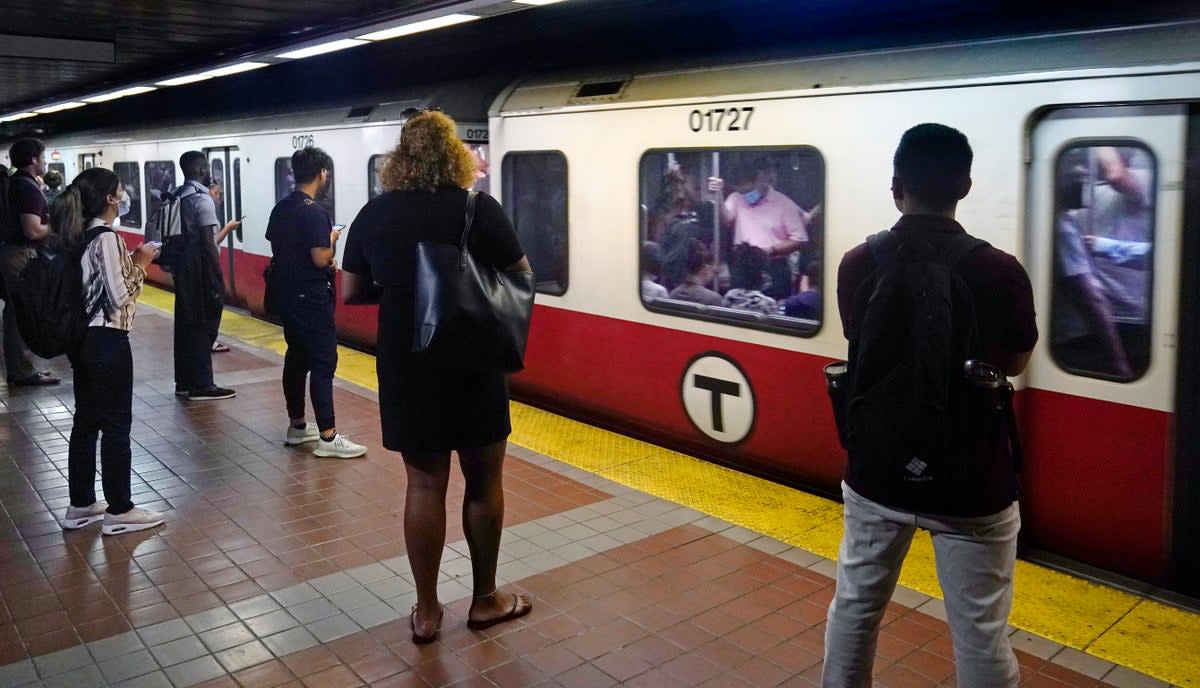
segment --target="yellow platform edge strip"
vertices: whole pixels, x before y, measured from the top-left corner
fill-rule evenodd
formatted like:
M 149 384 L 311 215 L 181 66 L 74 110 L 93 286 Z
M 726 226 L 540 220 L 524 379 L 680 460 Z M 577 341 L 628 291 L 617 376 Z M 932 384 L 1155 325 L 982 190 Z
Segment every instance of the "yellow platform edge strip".
M 835 561 L 842 533 L 841 504 L 513 401 L 511 442 L 622 484 L 738 525 Z M 1015 627 L 1179 686 L 1200 688 L 1200 615 L 1024 561 L 1018 561 L 1011 623 Z M 281 327 L 243 313 L 226 310 L 220 330 L 223 335 L 282 355 L 286 350 Z M 900 584 L 940 599 L 931 538 L 919 531 L 902 570 Z M 338 378 L 377 391 L 375 356 L 340 345 Z M 140 297 L 143 304 L 173 313 L 173 294 L 148 286 Z

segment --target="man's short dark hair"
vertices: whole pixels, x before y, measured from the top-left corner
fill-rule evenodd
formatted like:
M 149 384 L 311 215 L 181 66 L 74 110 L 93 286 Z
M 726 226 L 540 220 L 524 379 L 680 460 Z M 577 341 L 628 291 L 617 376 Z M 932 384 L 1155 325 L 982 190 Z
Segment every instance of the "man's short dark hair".
M 903 135 L 894 155 L 894 174 L 900 181 L 903 191 L 931 208 L 940 210 L 952 207 L 965 196 L 969 186 L 971 164 L 973 160 L 973 152 L 966 137 L 958 130 L 941 124 L 925 123 L 910 128 Z
M 180 168 L 183 172 L 186 179 L 193 179 L 202 177 L 204 172 L 207 167 L 207 159 L 204 153 L 193 150 L 188 151 L 181 155 L 180 162 Z
M 318 147 L 309 146 L 294 152 L 291 157 L 291 162 L 296 185 L 306 184 L 314 180 L 320 173 L 322 169 L 333 171 L 333 161 L 327 153 Z
M 745 163 L 736 168 L 732 180 L 736 186 L 741 185 L 755 184 L 762 173 L 773 171 L 774 167 L 770 159 L 765 156 L 761 156 Z
M 731 281 L 731 288 L 754 290 L 761 290 L 763 286 L 763 274 L 768 264 L 768 257 L 765 251 L 758 247 L 743 243 L 733 247 L 730 263 Z
M 13 167 L 20 168 L 26 167 L 41 157 L 45 150 L 45 146 L 40 140 L 33 138 L 21 139 L 13 143 L 9 150 L 9 154 L 10 162 Z

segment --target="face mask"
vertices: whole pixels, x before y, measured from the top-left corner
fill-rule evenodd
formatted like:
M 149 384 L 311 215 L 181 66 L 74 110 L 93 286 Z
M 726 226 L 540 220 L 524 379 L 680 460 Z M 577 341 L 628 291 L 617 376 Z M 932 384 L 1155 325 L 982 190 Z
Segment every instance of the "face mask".
M 752 189 L 752 190 L 743 194 L 743 197 L 748 204 L 752 206 L 760 202 L 764 195 L 757 189 Z
M 128 193 L 124 191 L 118 205 L 118 217 L 124 216 L 130 212 L 131 208 L 131 201 Z

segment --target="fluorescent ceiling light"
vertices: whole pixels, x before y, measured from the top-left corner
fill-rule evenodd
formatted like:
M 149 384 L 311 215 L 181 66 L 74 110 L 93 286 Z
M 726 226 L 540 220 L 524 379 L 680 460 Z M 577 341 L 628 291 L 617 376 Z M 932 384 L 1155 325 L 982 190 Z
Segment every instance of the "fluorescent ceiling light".
M 217 77 L 241 73 L 264 67 L 269 66 L 269 63 L 259 62 L 244 62 L 207 71 L 202 74 L 208 77 Z
M 8 122 L 37 116 L 37 113 L 33 112 L 24 112 L 0 117 L 0 122 Z
M 83 102 L 66 102 L 47 107 L 38 109 L 35 111 L 39 114 L 47 114 L 85 106 L 87 104 Z
M 536 6 L 540 6 L 552 4 L 563 1 L 564 0 L 511 0 L 514 2 L 520 4 L 531 5 Z
M 159 86 L 175 86 L 187 84 L 214 78 L 206 73 L 199 73 L 165 80 L 156 83 Z
M 333 52 L 365 44 L 365 40 L 351 39 L 347 38 L 333 41 L 276 55 L 277 58 L 294 59 L 299 59 Z
M 366 34 L 358 37 L 359 39 L 373 41 L 384 40 L 454 25 L 479 19 L 479 16 L 460 13 L 456 13 L 403 25 Z
M 83 99 L 89 103 L 98 103 L 113 100 L 127 96 L 145 93 L 156 90 L 156 87 L 142 86 L 137 86 Z

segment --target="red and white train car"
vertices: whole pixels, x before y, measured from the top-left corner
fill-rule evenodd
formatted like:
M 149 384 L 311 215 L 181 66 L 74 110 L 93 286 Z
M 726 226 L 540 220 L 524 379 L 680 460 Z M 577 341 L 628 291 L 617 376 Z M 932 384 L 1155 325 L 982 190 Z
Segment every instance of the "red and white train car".
M 335 189 L 328 200 L 337 222 L 347 224 L 376 189 L 373 156 L 387 152 L 399 134 L 398 111 L 410 104 L 437 104 L 461 120 L 466 141 L 489 145 L 490 188 L 509 209 L 541 281 L 525 371 L 512 379 L 515 396 L 707 458 L 815 490 L 834 492 L 843 468 L 821 370 L 847 351 L 834 297 L 836 267 L 846 250 L 897 219 L 890 193 L 891 157 L 902 131 L 918 122 L 937 121 L 963 130 L 974 147 L 973 191 L 959 207 L 959 220 L 972 232 L 1022 260 L 1033 282 L 1041 337 L 1017 395 L 1025 450 L 1023 508 L 1026 541 L 1041 552 L 1195 595 L 1200 588 L 1200 414 L 1200 323 L 1196 310 L 1200 267 L 1200 26 L 1186 24 L 696 69 L 521 81 L 499 93 L 489 114 L 442 93 L 379 107 L 288 115 L 185 127 L 82 134 L 47 142 L 70 176 L 87 163 L 116 167 L 148 202 L 163 181 L 162 166 L 192 147 L 208 150 L 224 181 L 228 216 L 247 215 L 244 240 L 226 247 L 231 301 L 258 313 L 268 247 L 262 235 L 271 204 L 288 189 L 286 158 L 296 146 L 319 144 L 335 158 Z M 718 198 L 703 180 L 721 176 L 733 187 L 735 168 L 770 168 L 778 190 L 809 212 L 809 248 L 773 270 L 775 291 L 808 293 L 806 310 L 747 311 L 674 299 L 642 282 L 655 268 L 639 264 L 645 241 L 665 242 L 675 220 L 700 237 L 713 258 L 703 284 L 724 291 L 732 229 L 719 221 Z M 1097 253 L 1083 260 L 1124 295 L 1112 309 L 1119 353 L 1080 323 L 1065 282 L 1073 256 L 1062 238 L 1064 220 L 1075 222 L 1082 234 L 1128 242 L 1122 257 Z M 347 342 L 370 347 L 374 338 L 374 309 L 341 308 L 338 323 Z M 1141 186 L 1140 202 L 1122 204 L 1102 162 L 1114 155 Z M 1072 179 L 1082 191 L 1072 203 L 1061 192 Z M 139 201 L 142 219 L 154 210 Z

